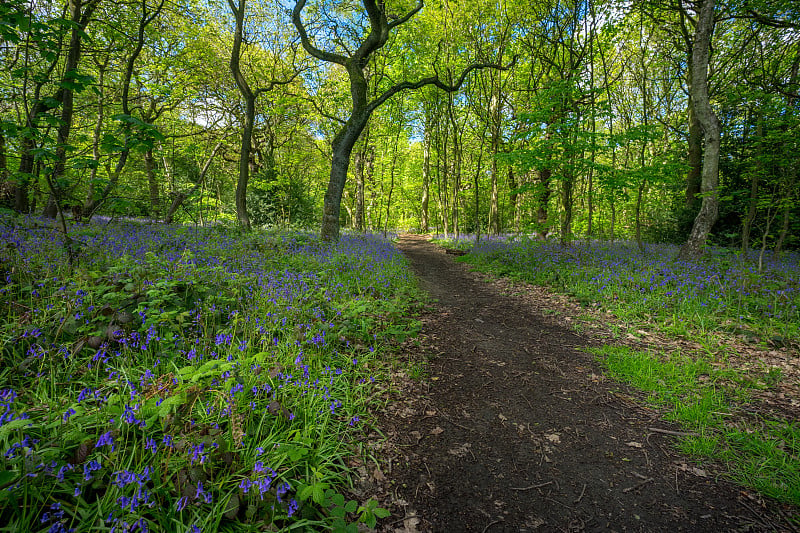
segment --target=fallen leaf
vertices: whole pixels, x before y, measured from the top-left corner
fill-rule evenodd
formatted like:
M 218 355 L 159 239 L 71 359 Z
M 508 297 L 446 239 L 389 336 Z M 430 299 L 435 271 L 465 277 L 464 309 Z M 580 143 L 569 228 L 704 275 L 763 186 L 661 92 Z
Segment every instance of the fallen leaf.
M 465 457 L 469 452 L 469 448 L 471 447 L 471 443 L 465 443 L 454 448 L 448 450 L 448 454 L 449 453 L 458 457 Z
M 633 441 L 625 443 L 627 446 L 635 448 L 642 448 L 643 446 L 643 444 L 638 442 Z
M 508 420 L 508 418 L 502 414 L 499 414 L 498 417 L 500 420 L 504 422 Z
M 414 515 L 403 520 L 403 528 L 396 528 L 393 533 L 418 533 L 417 527 L 420 521 Z
M 557 444 L 561 443 L 559 434 L 547 434 L 545 435 L 546 439 L 552 443 Z
M 444 430 L 440 427 L 437 426 L 437 427 L 431 430 L 431 434 L 436 435 L 438 435 L 444 432 Z

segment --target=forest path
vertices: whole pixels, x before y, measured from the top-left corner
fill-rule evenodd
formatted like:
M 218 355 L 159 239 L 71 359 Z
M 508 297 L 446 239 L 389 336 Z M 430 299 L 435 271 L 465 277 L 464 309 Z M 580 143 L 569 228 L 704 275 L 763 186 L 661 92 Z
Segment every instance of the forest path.
M 669 429 L 656 412 L 637 405 L 624 385 L 603 379 L 597 365 L 585 350 L 592 342 L 558 324 L 547 307 L 547 299 L 535 297 L 537 289 L 509 294 L 508 286 L 471 271 L 421 235 L 403 235 L 398 245 L 437 304 L 424 316 L 419 348 L 407 348 L 413 361 L 427 361 L 423 380 L 406 380 L 406 386 L 388 406 L 380 421 L 394 451 L 391 464 L 383 469 L 393 490 L 394 515 L 383 522 L 382 531 L 488 532 L 516 531 L 772 531 L 785 529 L 775 505 L 764 506 L 757 498 L 726 481 L 718 480 L 676 452 L 669 442 L 676 437 L 649 428 Z

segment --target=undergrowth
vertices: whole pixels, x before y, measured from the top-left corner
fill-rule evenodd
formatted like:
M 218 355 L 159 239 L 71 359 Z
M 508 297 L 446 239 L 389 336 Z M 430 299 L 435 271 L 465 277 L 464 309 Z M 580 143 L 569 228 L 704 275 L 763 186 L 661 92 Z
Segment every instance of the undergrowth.
M 359 522 L 372 526 L 386 512 L 374 502 L 347 499 L 348 465 L 370 423 L 367 413 L 385 369 L 384 357 L 391 344 L 415 333 L 419 325 L 405 316 L 419 295 L 403 258 L 390 243 L 377 237 L 344 235 L 338 244 L 321 243 L 310 235 L 270 233 L 237 234 L 228 230 L 124 224 L 77 226 L 71 235 L 77 254 L 70 261 L 60 234 L 41 222 L 2 220 L 0 258 L 0 531 L 249 531 L 274 529 L 356 531 Z

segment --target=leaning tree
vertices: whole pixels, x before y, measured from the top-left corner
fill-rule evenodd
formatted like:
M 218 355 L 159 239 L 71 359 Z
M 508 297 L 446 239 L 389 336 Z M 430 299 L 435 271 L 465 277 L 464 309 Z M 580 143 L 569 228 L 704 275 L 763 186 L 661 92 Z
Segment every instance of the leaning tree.
M 415 90 L 428 85 L 433 85 L 447 92 L 454 92 L 460 88 L 471 71 L 483 68 L 509 68 L 496 64 L 474 63 L 467 66 L 453 82 L 449 83 L 440 79 L 437 74 L 414 81 L 403 81 L 396 83 L 373 99 L 368 98 L 368 85 L 365 70 L 371 56 L 386 45 L 392 30 L 408 21 L 423 8 L 422 0 L 404 16 L 387 15 L 383 4 L 372 0 L 360 0 L 368 19 L 369 27 L 364 37 L 356 39 L 355 46 L 341 46 L 341 40 L 329 38 L 339 31 L 338 23 L 328 18 L 333 27 L 319 30 L 318 35 L 310 35 L 301 17 L 307 0 L 298 0 L 293 8 L 292 21 L 297 30 L 304 48 L 312 57 L 325 62 L 339 65 L 346 70 L 350 85 L 351 107 L 348 118 L 342 124 L 332 141 L 332 160 L 329 182 L 324 200 L 323 215 L 320 235 L 323 240 L 332 241 L 338 240 L 341 201 L 353 148 L 373 112 L 394 95 L 404 90 Z M 316 36 L 327 44 L 318 46 Z

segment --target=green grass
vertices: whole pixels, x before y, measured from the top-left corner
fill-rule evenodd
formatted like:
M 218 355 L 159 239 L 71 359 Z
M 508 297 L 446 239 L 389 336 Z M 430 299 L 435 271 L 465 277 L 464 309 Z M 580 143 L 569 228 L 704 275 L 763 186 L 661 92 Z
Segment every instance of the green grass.
M 738 379 L 732 372 L 718 370 L 701 356 L 644 352 L 621 346 L 605 346 L 590 350 L 613 378 L 631 385 L 647 393 L 647 402 L 665 411 L 665 418 L 676 421 L 688 432 L 698 434 L 681 437 L 677 446 L 684 452 L 701 460 L 708 459 L 726 464 L 728 476 L 742 484 L 783 502 L 800 505 L 800 425 L 792 421 L 736 416 L 747 399 L 747 387 L 756 388 L 764 385 L 745 379 Z

